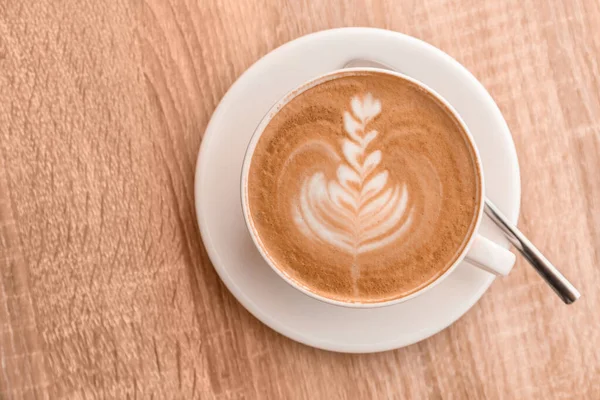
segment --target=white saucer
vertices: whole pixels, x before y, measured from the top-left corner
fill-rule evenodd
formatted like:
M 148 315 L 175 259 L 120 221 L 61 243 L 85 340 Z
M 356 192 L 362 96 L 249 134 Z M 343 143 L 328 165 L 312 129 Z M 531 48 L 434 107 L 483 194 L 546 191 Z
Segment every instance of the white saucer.
M 195 196 L 197 216 L 204 244 L 216 270 L 225 284 L 242 305 L 261 321 L 283 335 L 311 346 L 334 351 L 359 353 L 389 350 L 408 345 L 424 339 L 447 327 L 471 308 L 494 280 L 494 276 L 467 264 L 460 265 L 446 280 L 417 298 L 392 306 L 375 309 L 351 309 L 331 305 L 312 299 L 289 286 L 265 263 L 255 248 L 244 223 L 239 192 L 240 176 L 243 156 L 254 129 L 271 106 L 291 89 L 314 77 L 340 68 L 349 60 L 359 58 L 377 60 L 428 85 L 448 100 L 457 110 L 470 128 L 482 157 L 488 196 L 515 224 L 518 218 L 520 198 L 520 177 L 515 148 L 508 128 L 497 106 L 482 85 L 461 65 L 443 52 L 415 38 L 389 31 L 365 28 L 346 28 L 320 32 L 294 40 L 271 52 L 248 69 L 229 90 L 215 111 L 204 135 L 196 169 Z M 479 232 L 507 248 L 509 244 L 488 220 L 484 220 Z

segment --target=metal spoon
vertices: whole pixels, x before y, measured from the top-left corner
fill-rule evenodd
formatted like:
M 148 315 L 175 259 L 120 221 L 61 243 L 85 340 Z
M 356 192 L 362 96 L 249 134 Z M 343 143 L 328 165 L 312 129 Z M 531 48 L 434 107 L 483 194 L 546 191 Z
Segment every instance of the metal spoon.
M 556 267 L 513 225 L 488 198 L 485 198 L 484 212 L 502 231 L 513 246 L 519 251 L 563 301 L 566 304 L 571 304 L 580 297 L 580 293 Z M 363 59 L 353 59 L 345 64 L 343 68 L 367 67 L 385 69 L 394 71 L 396 70 L 384 64 L 375 61 Z

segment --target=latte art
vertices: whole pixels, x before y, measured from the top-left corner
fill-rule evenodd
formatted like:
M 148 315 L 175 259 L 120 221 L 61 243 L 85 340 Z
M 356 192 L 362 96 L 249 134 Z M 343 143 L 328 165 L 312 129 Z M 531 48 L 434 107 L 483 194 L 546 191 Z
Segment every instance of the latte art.
M 255 143 L 246 173 L 244 199 L 250 229 L 264 255 L 277 270 L 307 290 L 328 298 L 345 302 L 380 302 L 407 296 L 434 281 L 453 264 L 464 247 L 477 219 L 481 191 L 479 174 L 471 144 L 459 121 L 440 101 L 416 84 L 393 75 L 371 72 L 347 72 L 309 88 L 296 95 L 273 115 Z
M 368 130 L 368 123 L 381 112 L 381 102 L 373 98 L 372 93 L 367 93 L 364 97 L 356 96 L 350 101 L 352 113 L 345 111 L 343 119 L 347 138 L 343 139 L 341 148 L 343 157 L 342 162 L 338 165 L 336 179 L 327 181 L 324 172 L 317 172 L 304 180 L 297 200 L 292 209 L 295 224 L 309 238 L 322 241 L 352 254 L 357 254 L 380 248 L 391 243 L 401 236 L 410 226 L 411 220 L 407 186 L 391 182 L 389 172 L 380 166 L 383 152 L 379 149 L 369 151 L 370 144 L 378 137 L 378 130 Z

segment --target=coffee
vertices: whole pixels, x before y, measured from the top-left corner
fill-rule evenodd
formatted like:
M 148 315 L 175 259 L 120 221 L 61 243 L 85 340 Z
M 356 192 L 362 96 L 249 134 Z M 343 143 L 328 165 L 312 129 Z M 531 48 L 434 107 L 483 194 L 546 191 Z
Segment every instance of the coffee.
M 283 106 L 272 118 L 258 140 L 251 159 L 245 193 L 250 225 L 270 262 L 294 282 L 311 292 L 327 298 L 344 302 L 374 303 L 402 298 L 430 284 L 451 267 L 463 251 L 475 227 L 479 212 L 481 193 L 481 180 L 474 149 L 460 122 L 441 101 L 418 85 L 396 76 L 375 72 L 353 72 L 340 74 L 300 93 Z

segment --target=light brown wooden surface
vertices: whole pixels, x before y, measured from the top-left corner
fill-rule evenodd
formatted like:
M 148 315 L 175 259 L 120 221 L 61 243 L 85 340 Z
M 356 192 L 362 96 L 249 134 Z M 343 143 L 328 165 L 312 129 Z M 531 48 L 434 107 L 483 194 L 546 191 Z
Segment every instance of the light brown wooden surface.
M 67 1 L 0 0 L 0 399 L 53 398 L 350 399 L 362 398 L 531 399 L 600 399 L 600 3 L 596 0 L 493 0 L 357 1 L 193 0 Z M 280 336 L 261 324 L 239 305 L 219 281 L 202 246 L 192 204 L 195 158 L 209 117 L 228 87 L 254 61 L 284 42 L 321 29 L 353 25 L 389 28 L 424 39 L 455 57 L 481 80 L 496 100 L 513 133 L 521 165 L 523 199 L 520 226 L 577 285 L 584 295 L 574 306 L 564 306 L 521 259 L 509 278 L 498 280 L 475 307 L 450 328 L 421 343 L 399 350 L 374 355 L 343 355 L 312 349 Z

